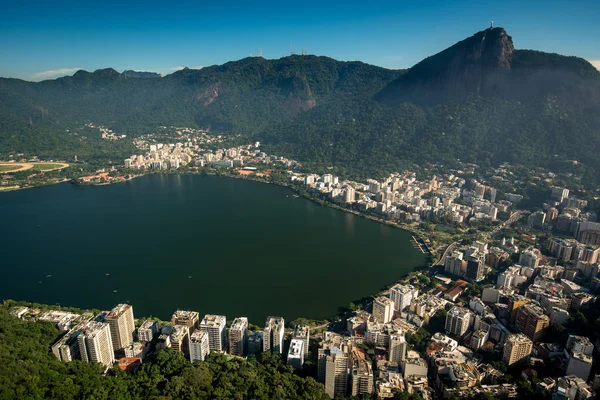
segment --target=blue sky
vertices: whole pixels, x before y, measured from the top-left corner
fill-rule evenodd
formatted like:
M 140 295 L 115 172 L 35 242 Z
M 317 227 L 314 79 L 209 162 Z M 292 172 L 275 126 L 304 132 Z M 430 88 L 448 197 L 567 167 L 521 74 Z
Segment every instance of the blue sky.
M 600 0 L 456 1 L 452 0 L 388 1 L 267 1 L 259 2 L 183 0 L 169 2 L 93 0 L 63 1 L 0 0 L 0 76 L 34 80 L 52 78 L 84 69 L 91 71 L 111 66 L 120 72 L 126 69 L 157 71 L 166 74 L 184 66 L 193 68 L 222 63 L 257 54 L 260 47 L 265 58 L 278 58 L 289 54 L 291 45 L 298 54 L 305 48 L 312 54 L 329 56 L 341 60 L 358 60 L 389 68 L 406 68 L 470 35 L 489 26 L 490 20 L 495 20 L 495 25 L 504 27 L 513 38 L 516 48 L 539 50 L 577 56 L 590 60 L 600 67 L 600 34 L 597 27 L 600 14 Z

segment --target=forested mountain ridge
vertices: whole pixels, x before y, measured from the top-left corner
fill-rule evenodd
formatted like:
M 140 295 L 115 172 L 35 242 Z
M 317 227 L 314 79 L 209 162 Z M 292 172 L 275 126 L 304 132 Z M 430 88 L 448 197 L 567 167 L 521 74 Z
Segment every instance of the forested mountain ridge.
M 273 120 L 282 120 L 320 104 L 326 104 L 334 94 L 362 93 L 373 94 L 401 73 L 357 62 L 340 62 L 326 57 L 306 56 L 291 56 L 275 60 L 254 57 L 200 69 L 185 69 L 161 78 L 145 79 L 131 79 L 131 72 L 127 71 L 121 74 L 111 68 L 89 72 L 81 70 L 71 76 L 34 83 L 11 79 L 0 79 L 0 113 L 9 114 L 24 121 L 26 125 L 65 126 L 92 121 L 108 125 L 115 129 L 136 132 L 152 126 L 172 124 L 195 125 L 216 130 L 255 133 Z
M 491 28 L 480 32 L 416 64 L 405 74 L 392 82 L 376 95 L 377 100 L 390 104 L 396 104 L 405 101 L 421 104 L 436 104 L 464 98 L 469 96 L 500 97 L 505 99 L 526 101 L 543 95 L 565 95 L 571 97 L 584 98 L 591 95 L 594 102 L 599 101 L 600 74 L 590 63 L 582 59 L 528 50 L 515 50 L 512 39 L 503 28 Z
M 515 50 L 510 36 L 501 27 L 482 31 L 417 64 L 407 71 L 394 71 L 358 62 L 341 62 L 325 57 L 295 55 L 275 60 L 253 57 L 200 69 L 185 69 L 166 76 L 141 79 L 108 68 L 92 72 L 80 71 L 69 77 L 36 83 L 0 78 L 0 156 L 16 152 L 39 152 L 51 145 L 56 157 L 72 153 L 76 142 L 65 135 L 65 130 L 91 122 L 104 125 L 129 136 L 150 132 L 159 125 L 176 125 L 206 128 L 216 132 L 243 134 L 264 144 L 266 151 L 293 157 L 317 168 L 334 167 L 341 173 L 364 176 L 388 172 L 415 162 L 460 160 L 493 164 L 505 161 L 544 166 L 553 163 L 556 158 L 578 160 L 590 167 L 589 176 L 596 180 L 600 166 L 595 149 L 600 148 L 600 73 L 584 59 L 528 50 Z

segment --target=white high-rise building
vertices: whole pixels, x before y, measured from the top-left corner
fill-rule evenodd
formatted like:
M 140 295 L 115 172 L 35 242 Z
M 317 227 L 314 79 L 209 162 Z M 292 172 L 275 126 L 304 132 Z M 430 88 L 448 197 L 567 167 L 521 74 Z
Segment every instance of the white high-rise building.
M 446 317 L 445 326 L 446 331 L 455 335 L 459 337 L 463 335 L 468 329 L 470 324 L 471 314 L 470 310 L 462 307 L 455 306 L 448 312 Z
M 141 326 L 138 330 L 138 340 L 141 342 L 150 342 L 153 340 L 154 334 L 158 332 L 158 326 L 157 321 L 153 320 L 145 320 Z
M 211 351 L 219 352 L 224 351 L 227 347 L 226 316 L 214 315 L 206 314 L 198 328 L 207 332 L 209 336 L 209 343 Z
M 390 322 L 393 318 L 394 312 L 394 301 L 386 297 L 379 296 L 374 299 L 373 304 L 373 316 L 377 322 L 382 323 L 386 323 Z
M 509 335 L 504 347 L 503 354 L 503 361 L 509 366 L 526 359 L 530 356 L 533 346 L 533 342 L 526 336 L 520 333 L 518 334 L 513 334 Z
M 308 353 L 309 349 L 310 330 L 308 326 L 297 326 L 294 331 L 294 339 L 298 339 L 304 341 L 303 351 L 305 356 Z
M 367 182 L 369 186 L 369 192 L 374 193 L 378 193 L 381 189 L 381 185 L 377 180 L 369 179 L 368 178 Z
M 133 341 L 133 333 L 135 330 L 133 310 L 132 306 L 128 304 L 119 304 L 109 312 L 104 321 L 110 325 L 111 337 L 114 350 L 122 349 L 130 345 Z
M 187 325 L 191 334 L 197 327 L 199 319 L 199 313 L 194 311 L 178 310 L 173 313 L 171 321 L 172 325 Z
M 210 352 L 209 340 L 209 336 L 207 332 L 202 330 L 198 330 L 191 335 L 189 343 L 189 353 L 191 362 L 198 361 L 204 361 Z
M 182 352 L 189 361 L 190 358 L 189 349 L 190 351 L 189 342 L 190 339 L 189 328 L 187 325 L 173 325 L 172 330 L 170 337 L 169 336 L 171 347 L 175 352 Z
M 297 369 L 301 369 L 304 362 L 304 341 L 300 339 L 292 339 L 289 349 L 287 359 L 287 364 Z
M 444 266 L 445 271 L 449 273 L 457 276 L 461 276 L 463 272 L 463 259 L 464 255 L 463 252 L 458 251 L 454 251 L 453 253 L 446 258 Z
M 581 336 L 570 335 L 566 344 L 565 353 L 568 359 L 567 369 L 566 374 L 576 376 L 586 381 L 590 375 L 592 364 L 594 346 L 587 337 Z
M 528 249 L 522 252 L 519 258 L 519 265 L 526 267 L 532 268 L 534 269 L 538 267 L 541 255 L 537 249 L 532 248 L 528 248 Z
M 354 188 L 350 186 L 346 186 L 345 188 L 344 195 L 344 199 L 346 203 L 351 203 L 355 202 L 356 197 L 356 193 Z
M 248 319 L 245 317 L 239 317 L 234 320 L 229 330 L 229 354 L 239 356 L 245 356 L 247 352 L 248 330 Z
M 404 334 L 402 333 L 398 333 L 390 336 L 389 353 L 389 361 L 394 362 L 400 365 L 405 358 L 406 357 L 407 345 Z
M 337 347 L 331 347 L 325 361 L 325 391 L 332 399 L 336 396 L 346 396 L 347 394 L 349 371 L 349 362 L 348 353 Z
M 283 353 L 284 337 L 284 318 L 280 317 L 270 316 L 266 319 L 263 337 L 263 351 L 268 351 L 270 350 L 281 354 Z
M 94 321 L 90 321 L 84 327 L 77 338 L 79 347 L 79 352 L 81 357 L 84 362 L 93 363 L 93 362 L 100 363 L 107 366 L 111 366 L 115 361 L 110 327 L 108 323 Z
M 390 290 L 389 297 L 394 303 L 394 307 L 396 311 L 401 311 L 409 307 L 413 299 L 418 297 L 418 289 L 411 285 L 395 284 Z

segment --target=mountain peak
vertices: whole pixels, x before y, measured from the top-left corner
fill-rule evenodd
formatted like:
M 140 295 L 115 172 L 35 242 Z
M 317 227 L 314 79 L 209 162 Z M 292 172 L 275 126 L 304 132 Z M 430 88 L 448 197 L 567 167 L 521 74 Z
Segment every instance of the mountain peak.
M 143 71 L 125 70 L 121 75 L 125 78 L 160 78 L 161 74 L 155 72 Z
M 94 75 L 102 77 L 106 77 L 115 78 L 120 76 L 120 75 L 115 69 L 111 68 L 105 68 L 103 69 L 98 69 L 93 72 Z
M 427 103 L 443 101 L 471 94 L 481 95 L 494 88 L 498 80 L 504 75 L 510 72 L 514 53 L 514 47 L 512 39 L 504 29 L 499 27 L 483 30 L 420 62 L 407 71 L 404 75 L 380 92 L 377 97 L 381 101 L 392 103 L 409 100 L 421 103 Z

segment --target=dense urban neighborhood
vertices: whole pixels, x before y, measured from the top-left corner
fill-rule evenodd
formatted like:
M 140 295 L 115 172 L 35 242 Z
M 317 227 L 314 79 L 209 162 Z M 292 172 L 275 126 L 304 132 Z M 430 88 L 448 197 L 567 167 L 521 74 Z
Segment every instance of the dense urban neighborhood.
M 327 173 L 312 173 L 296 161 L 263 153 L 258 143 L 223 148 L 223 138 L 187 128 L 177 128 L 174 141 L 160 135 L 139 136 L 134 143 L 141 153 L 126 159 L 122 167 L 112 167 L 80 182 L 104 182 L 116 174 L 127 178 L 150 172 L 197 172 L 211 170 L 221 174 L 285 185 L 314 201 L 413 231 L 413 246 L 430 256 L 430 265 L 400 278 L 382 292 L 348 305 L 335 320 L 324 322 L 306 320 L 286 321 L 280 316 L 269 316 L 264 323 L 237 316 L 201 315 L 193 310 L 174 310 L 171 320 L 136 319 L 131 304 L 120 304 L 105 312 L 73 312 L 54 307 L 16 305 L 10 309 L 13 316 L 33 323 L 52 322 L 61 331 L 50 351 L 63 362 L 77 360 L 104 365 L 106 374 L 115 368 L 134 374 L 148 361 L 164 350 L 180 353 L 191 362 L 203 362 L 211 353 L 224 354 L 231 358 L 258 357 L 265 353 L 276 353 L 299 375 L 315 378 L 329 397 L 390 398 L 411 394 L 424 399 L 471 398 L 518 398 L 529 397 L 577 400 L 592 399 L 600 388 L 597 359 L 600 342 L 600 318 L 596 301 L 600 286 L 600 228 L 595 207 L 597 198 L 583 188 L 577 173 L 555 173 L 542 169 L 531 170 L 505 163 L 497 168 L 461 163 L 457 169 L 429 163 L 418 170 L 393 173 L 383 179 L 349 180 Z

